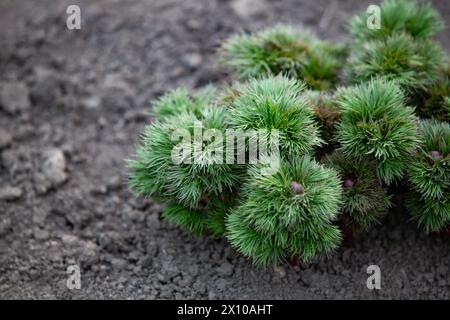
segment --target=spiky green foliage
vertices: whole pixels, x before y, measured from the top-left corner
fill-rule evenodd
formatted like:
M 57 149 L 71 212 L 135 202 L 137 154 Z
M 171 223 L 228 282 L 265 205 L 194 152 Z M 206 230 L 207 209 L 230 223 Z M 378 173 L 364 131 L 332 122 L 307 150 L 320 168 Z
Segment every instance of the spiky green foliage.
M 422 120 L 420 126 L 421 136 L 423 141 L 420 149 L 410 166 L 409 171 L 409 179 L 413 188 L 423 196 L 430 199 L 434 199 L 450 197 L 450 127 L 448 123 L 429 120 Z
M 213 107 L 203 107 L 198 117 L 191 112 L 184 112 L 178 115 L 165 118 L 164 121 L 157 121 L 145 129 L 140 146 L 137 147 L 135 159 L 128 162 L 131 170 L 130 179 L 130 184 L 137 194 L 150 196 L 166 200 L 174 199 L 179 203 L 193 209 L 197 208 L 200 200 L 205 194 L 217 196 L 232 189 L 240 183 L 241 178 L 235 166 L 228 164 L 224 164 L 222 159 L 218 164 L 210 155 L 214 153 L 214 149 L 220 141 L 197 139 L 194 130 L 201 133 L 208 129 L 215 129 L 221 132 L 226 129 L 227 117 L 226 109 Z M 182 152 L 183 147 L 187 151 L 181 163 L 173 160 L 173 149 Z M 179 135 L 171 136 L 181 130 L 185 130 L 180 133 L 190 133 L 188 141 L 181 140 Z M 196 148 L 201 152 L 195 152 Z
M 448 123 L 429 120 L 423 120 L 420 125 L 422 141 L 422 145 L 419 151 L 409 167 L 409 181 L 414 192 L 411 196 L 409 203 L 409 207 L 413 216 L 424 228 L 427 232 L 438 231 L 447 226 L 450 221 L 450 126 Z
M 201 200 L 197 209 L 191 209 L 176 203 L 170 203 L 163 209 L 162 217 L 175 224 L 185 230 L 195 234 L 209 233 L 218 238 L 224 236 L 225 230 L 225 219 L 228 213 L 229 209 L 233 206 L 233 202 L 229 198 L 225 199 L 223 196 L 219 197 L 214 196 L 211 198 L 205 195 Z
M 419 92 L 417 106 L 418 104 L 417 112 L 419 116 L 426 118 L 431 118 L 442 121 L 450 121 L 450 65 L 448 61 L 449 57 L 446 57 L 447 62 L 447 66 L 443 71 L 442 69 L 442 74 L 439 80 L 435 85 L 431 86 L 428 90 Z
M 443 25 L 439 15 L 427 5 L 405 0 L 386 0 L 381 7 L 381 30 L 369 29 L 366 25 L 367 13 L 356 17 L 351 24 L 350 54 L 344 66 L 344 78 L 339 77 L 347 53 L 343 46 L 321 41 L 303 29 L 287 26 L 278 26 L 248 35 L 240 35 L 227 40 L 222 47 L 222 59 L 243 81 L 219 91 L 210 86 L 190 93 L 185 89 L 175 89 L 153 103 L 154 123 L 146 128 L 133 160 L 129 161 L 130 183 L 135 192 L 164 202 L 162 217 L 195 234 L 205 233 L 228 238 L 232 245 L 259 265 L 276 264 L 288 258 L 297 257 L 308 262 L 317 255 L 330 253 L 340 243 L 341 235 L 335 221 L 340 214 L 340 224 L 345 230 L 347 222 L 355 230 L 368 230 L 390 206 L 390 197 L 383 188 L 407 175 L 408 187 L 407 203 L 412 215 L 427 232 L 438 231 L 450 226 L 450 131 L 448 122 L 421 121 L 415 116 L 450 121 L 450 63 L 440 47 L 430 39 Z M 241 133 L 245 138 L 245 148 L 234 147 L 234 160 L 244 152 L 246 164 L 222 164 L 227 157 L 228 140 L 197 138 L 196 129 L 204 135 L 209 128 L 223 134 L 229 129 L 238 141 Z M 270 163 L 260 152 L 255 159 L 247 151 L 260 146 L 263 138 L 272 157 Z M 215 147 L 226 145 L 224 154 L 217 163 Z M 180 130 L 191 137 L 186 140 L 181 137 Z M 273 147 L 280 151 L 280 159 L 273 153 Z M 321 159 L 325 168 L 312 159 Z M 335 86 L 355 85 L 334 90 Z
M 273 175 L 264 175 L 258 166 L 251 168 L 249 182 L 243 187 L 241 205 L 232 211 L 227 220 L 227 236 L 234 247 L 246 256 L 251 257 L 256 264 L 261 265 L 277 264 L 287 258 L 298 256 L 304 261 L 310 261 L 315 255 L 329 253 L 339 245 L 341 238 L 340 231 L 333 223 L 337 216 L 341 201 L 341 187 L 337 174 L 333 169 L 325 168 L 306 156 L 301 158 L 296 158 L 291 161 L 282 161 L 278 172 Z
M 320 145 L 321 141 L 318 135 L 318 131 L 313 118 L 313 111 L 307 103 L 307 99 L 301 99 L 301 93 L 304 89 L 304 86 L 296 80 L 281 76 L 250 80 L 248 83 L 238 86 L 237 93 L 230 106 L 230 123 L 233 128 L 246 131 L 255 130 L 265 130 L 268 136 L 265 140 L 270 141 L 270 136 L 275 130 L 279 135 L 279 143 L 282 156 L 287 157 L 297 157 L 311 152 L 313 146 Z
M 374 162 L 356 158 L 346 158 L 340 152 L 335 152 L 326 158 L 325 164 L 333 168 L 338 172 L 342 182 L 343 190 L 343 205 L 341 211 L 345 217 L 351 228 L 357 231 L 367 231 L 371 225 L 379 223 L 380 219 L 387 211 L 391 204 L 390 197 L 381 185 L 376 173 L 376 167 Z
M 430 89 L 422 94 L 423 103 L 417 109 L 417 113 L 421 116 L 425 118 L 431 118 L 442 121 L 450 121 L 450 112 L 449 114 L 450 106 L 450 81 L 443 81 L 430 88 Z
M 450 120 L 450 96 L 449 96 L 444 99 L 444 107 L 446 111 L 447 109 L 447 118 L 449 122 Z
M 404 105 L 404 94 L 396 83 L 377 79 L 350 88 L 342 89 L 338 94 L 337 100 L 342 112 L 342 116 L 338 126 L 337 139 L 345 156 L 361 158 L 375 159 L 377 168 L 377 174 L 388 185 L 398 178 L 402 177 L 409 159 L 415 152 L 419 142 L 418 131 L 413 109 Z
M 431 37 L 440 31 L 444 29 L 444 24 L 438 12 L 427 3 L 410 0 L 384 0 L 380 7 L 380 29 L 371 29 L 367 27 L 367 21 L 372 13 L 365 12 L 353 18 L 350 25 L 351 40 L 363 43 L 369 40 L 382 40 L 396 33 L 405 33 L 409 35 L 414 39 L 421 40 Z
M 321 139 L 324 142 L 320 149 L 322 152 L 330 152 L 337 147 L 336 141 L 334 139 L 336 131 L 336 125 L 341 115 L 340 107 L 336 104 L 334 95 L 330 93 L 308 90 L 303 95 L 309 105 L 313 109 L 315 121 L 318 125 Z
M 368 81 L 374 77 L 379 77 L 388 80 L 394 80 L 400 84 L 405 90 L 410 91 L 425 90 L 431 86 L 436 84 L 441 78 L 441 74 L 444 63 L 444 55 L 440 46 L 430 40 L 415 41 L 412 37 L 406 34 L 401 33 L 390 36 L 385 39 L 369 41 L 351 51 L 345 71 L 347 81 L 355 83 L 362 81 Z
M 235 194 L 231 193 L 227 193 L 215 198 L 210 199 L 205 208 L 207 215 L 207 219 L 205 225 L 206 230 L 210 233 L 217 238 L 225 236 L 226 230 L 226 219 L 229 213 L 232 208 L 236 207 L 238 198 Z
M 162 217 L 173 223 L 194 234 L 200 234 L 204 232 L 206 228 L 207 214 L 201 210 L 193 210 L 176 203 L 171 203 L 163 210 Z
M 337 76 L 344 54 L 344 48 L 318 39 L 308 31 L 301 28 L 285 25 L 279 25 L 254 34 L 242 34 L 229 39 L 222 45 L 222 61 L 241 77 L 245 79 L 269 75 L 283 74 L 294 78 L 303 80 L 310 88 L 323 90 L 333 88 L 337 80 Z
M 407 202 L 408 208 L 412 216 L 427 233 L 441 231 L 450 226 L 450 199 L 444 199 L 434 200 L 423 198 L 419 193 L 414 192 L 409 195 Z
M 216 88 L 210 85 L 200 89 L 193 94 L 190 94 L 186 88 L 182 87 L 171 91 L 161 97 L 154 102 L 152 108 L 152 114 L 160 120 L 166 117 L 176 115 L 186 112 L 191 112 L 197 116 L 201 116 L 201 112 L 203 108 L 211 103 L 216 93 Z

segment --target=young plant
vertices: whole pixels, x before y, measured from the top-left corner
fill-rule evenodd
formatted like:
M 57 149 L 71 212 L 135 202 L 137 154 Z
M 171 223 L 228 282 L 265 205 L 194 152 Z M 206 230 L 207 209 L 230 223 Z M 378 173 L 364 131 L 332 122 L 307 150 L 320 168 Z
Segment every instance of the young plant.
M 212 103 L 217 91 L 216 87 L 209 85 L 197 90 L 194 94 L 190 94 L 186 88 L 182 87 L 171 91 L 161 97 L 154 102 L 152 108 L 152 113 L 159 121 L 168 116 L 178 115 L 185 112 L 191 112 L 197 116 L 201 116 L 201 112 L 205 107 Z
M 410 158 L 415 152 L 419 143 L 418 129 L 412 107 L 407 107 L 404 103 L 404 95 L 397 83 L 376 79 L 356 86 L 343 89 L 337 93 L 337 102 L 341 109 L 342 114 L 337 131 L 337 140 L 341 145 L 340 149 L 347 158 L 355 158 L 371 159 L 375 160 L 378 177 L 383 180 L 386 184 L 390 184 L 397 179 L 402 177 Z
M 444 107 L 446 111 L 447 109 L 447 118 L 449 122 L 450 120 L 450 96 L 449 96 L 444 99 Z
M 430 40 L 415 41 L 410 35 L 402 33 L 396 33 L 384 39 L 374 40 L 364 43 L 364 46 L 356 47 L 351 51 L 345 71 L 346 79 L 350 82 L 356 83 L 362 81 L 368 81 L 375 76 L 387 80 L 395 80 L 404 89 L 409 93 L 413 94 L 417 91 L 422 90 L 426 90 L 430 87 L 437 84 L 441 77 L 444 64 L 444 55 L 442 49 L 435 43 Z
M 308 90 L 303 95 L 309 105 L 310 105 L 314 112 L 314 117 L 317 124 L 318 124 L 320 136 L 323 142 L 319 149 L 319 153 L 329 153 L 336 149 L 338 145 L 335 140 L 336 129 L 336 125 L 341 116 L 341 111 L 335 100 L 335 96 L 331 93 Z
M 314 121 L 313 115 L 313 111 L 308 104 L 306 99 L 302 98 L 301 93 L 304 89 L 304 85 L 296 80 L 279 75 L 280 76 L 251 80 L 245 84 L 238 86 L 236 95 L 230 105 L 230 125 L 232 128 L 246 132 L 253 130 L 260 130 L 269 136 L 275 133 L 279 135 L 279 148 L 282 156 L 288 158 L 300 156 L 311 152 L 313 147 L 321 144 L 321 140 L 318 135 L 318 130 Z M 267 136 L 266 141 L 271 139 Z
M 367 231 L 372 225 L 380 222 L 380 218 L 385 214 L 391 205 L 390 197 L 382 187 L 376 173 L 376 167 L 373 161 L 357 158 L 346 158 L 339 152 L 335 152 L 329 156 L 324 160 L 326 165 L 335 169 L 339 174 L 342 182 L 343 192 L 343 203 L 341 211 L 344 222 L 354 231 Z
M 344 48 L 318 39 L 309 32 L 300 28 L 286 25 L 279 25 L 254 34 L 244 34 L 232 37 L 225 42 L 222 47 L 222 61 L 243 79 L 272 75 L 283 74 L 304 81 L 311 89 L 324 90 L 333 88 L 336 84 L 338 72 L 344 56 Z
M 380 9 L 380 28 L 367 28 L 367 21 L 369 17 L 369 13 L 365 12 L 353 18 L 350 25 L 350 33 L 352 41 L 362 44 L 369 40 L 384 40 L 393 35 L 399 33 L 405 33 L 415 40 L 421 41 L 431 37 L 440 31 L 444 29 L 444 23 L 437 11 L 428 4 L 411 0 L 384 0 L 381 5 Z
M 210 85 L 191 93 L 182 88 L 174 90 L 158 99 L 153 105 L 154 123 L 146 127 L 135 155 L 128 163 L 130 171 L 130 185 L 137 194 L 151 197 L 164 203 L 164 218 L 195 234 L 207 232 L 217 237 L 226 237 L 236 249 L 259 265 L 274 265 L 293 257 L 306 262 L 321 254 L 328 254 L 341 243 L 341 232 L 337 225 L 339 216 L 345 227 L 361 232 L 378 222 L 391 205 L 391 199 L 383 187 L 383 183 L 390 185 L 407 175 L 410 189 L 407 203 L 412 215 L 427 232 L 442 230 L 450 225 L 450 128 L 448 123 L 435 120 L 420 120 L 415 116 L 450 121 L 450 64 L 441 47 L 430 38 L 444 27 L 437 12 L 426 4 L 403 0 L 384 0 L 381 6 L 381 29 L 369 29 L 366 25 L 368 14 L 360 15 L 351 21 L 351 51 L 344 67 L 345 80 L 356 85 L 331 91 L 339 84 L 339 73 L 346 54 L 343 46 L 321 41 L 305 30 L 281 25 L 255 33 L 231 38 L 222 45 L 222 61 L 244 80 L 220 92 Z M 229 158 L 228 139 L 231 133 L 234 154 Z M 272 152 L 268 155 L 260 152 L 262 147 Z M 246 145 L 236 147 L 235 138 Z M 245 154 L 245 164 L 237 164 Z M 258 155 L 249 154 L 256 147 Z M 324 163 L 319 165 L 314 158 Z
M 427 233 L 443 231 L 449 227 L 450 205 L 450 200 L 446 199 L 431 200 L 423 197 L 418 193 L 412 192 L 409 196 L 407 203 L 407 206 L 413 218 Z
M 141 144 L 137 147 L 135 158 L 128 162 L 130 170 L 130 185 L 138 195 L 151 196 L 166 201 L 173 201 L 191 209 L 197 209 L 202 198 L 214 196 L 218 197 L 232 190 L 241 183 L 240 169 L 232 164 L 226 164 L 220 156 L 214 157 L 216 147 L 220 147 L 222 142 L 213 138 L 205 139 L 202 135 L 208 130 L 221 133 L 227 128 L 227 110 L 223 108 L 218 108 L 213 105 L 204 105 L 197 115 L 190 111 L 182 111 L 179 115 L 165 116 L 171 113 L 171 105 L 178 113 L 180 104 L 170 104 L 171 98 L 176 93 L 170 92 L 167 97 L 160 98 L 159 102 L 165 101 L 164 107 L 163 118 L 146 127 L 143 135 Z
M 250 257 L 258 265 L 274 265 L 293 257 L 298 257 L 303 261 L 310 261 L 318 254 L 328 254 L 341 243 L 341 236 L 339 228 L 333 224 L 337 217 L 341 202 L 341 186 L 337 173 L 332 169 L 323 167 L 307 156 L 299 158 L 294 158 L 290 161 L 281 161 L 279 171 L 273 175 L 263 174 L 259 166 L 252 167 L 249 171 L 249 181 L 243 186 L 241 204 L 231 212 L 227 219 L 227 236 L 233 247 L 246 256 Z
M 201 200 L 196 210 L 181 205 L 175 202 L 169 202 L 162 212 L 162 217 L 165 219 L 187 231 L 197 235 L 205 233 L 211 234 L 217 238 L 223 237 L 225 233 L 225 219 L 231 207 L 233 207 L 235 198 L 231 193 L 227 193 L 226 196 L 215 196 L 209 197 L 205 195 Z
M 447 63 L 447 67 L 442 70 L 442 74 L 438 82 L 426 91 L 420 92 L 417 98 L 418 102 L 417 103 L 418 107 L 416 111 L 419 116 L 426 118 L 432 118 L 441 121 L 450 121 L 450 67 L 449 56 L 446 57 Z
M 446 227 L 450 221 L 450 126 L 448 123 L 429 120 L 423 120 L 420 125 L 422 140 L 422 144 L 419 151 L 416 155 L 409 168 L 409 181 L 414 192 L 411 196 L 409 203 L 409 207 L 413 216 L 427 232 L 438 231 Z

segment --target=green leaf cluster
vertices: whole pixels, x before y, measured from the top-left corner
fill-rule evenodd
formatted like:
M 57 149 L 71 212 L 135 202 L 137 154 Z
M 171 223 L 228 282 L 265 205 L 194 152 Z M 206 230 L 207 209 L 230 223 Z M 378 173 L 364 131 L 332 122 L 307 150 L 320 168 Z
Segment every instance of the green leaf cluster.
M 387 212 L 391 205 L 391 197 L 383 187 L 377 176 L 375 163 L 372 161 L 368 161 L 362 158 L 346 157 L 341 153 L 337 151 L 326 157 L 324 161 L 325 165 L 335 169 L 338 173 L 342 182 L 343 192 L 343 204 L 341 208 L 341 213 L 346 217 L 345 221 L 349 227 L 357 231 L 367 231 L 373 224 L 379 224 L 381 219 Z
M 427 232 L 438 231 L 446 227 L 450 222 L 450 125 L 444 122 L 440 122 L 433 120 L 422 120 L 420 125 L 422 140 L 421 148 L 414 158 L 409 167 L 408 172 L 408 176 L 411 187 L 413 191 L 410 196 L 409 205 L 410 210 L 413 216 L 418 222 Z
M 241 34 L 226 40 L 222 46 L 222 62 L 230 67 L 240 78 L 247 79 L 260 76 L 283 74 L 304 81 L 309 88 L 320 90 L 332 89 L 337 82 L 340 67 L 345 56 L 344 47 L 320 40 L 309 31 L 303 28 L 286 25 L 279 25 L 253 34 Z
M 337 100 L 342 112 L 341 120 L 337 126 L 337 140 L 340 144 L 340 151 L 348 157 L 367 158 L 375 161 L 378 177 L 388 185 L 395 181 L 403 176 L 408 163 L 408 159 L 414 154 L 420 142 L 416 119 L 413 109 L 405 105 L 404 94 L 396 82 L 391 82 L 379 79 L 375 79 L 355 86 L 346 88 L 337 93 Z
M 227 219 L 227 236 L 233 247 L 246 256 L 251 257 L 255 263 L 260 265 L 275 264 L 292 257 L 298 257 L 305 261 L 309 261 L 318 254 L 327 254 L 340 245 L 341 237 L 340 230 L 333 222 L 337 217 L 341 202 L 341 188 L 339 179 L 337 174 L 333 169 L 325 168 L 307 156 L 290 161 L 282 161 L 278 172 L 273 175 L 264 175 L 257 166 L 250 169 L 248 181 L 242 189 L 242 200 L 240 205 L 231 212 Z

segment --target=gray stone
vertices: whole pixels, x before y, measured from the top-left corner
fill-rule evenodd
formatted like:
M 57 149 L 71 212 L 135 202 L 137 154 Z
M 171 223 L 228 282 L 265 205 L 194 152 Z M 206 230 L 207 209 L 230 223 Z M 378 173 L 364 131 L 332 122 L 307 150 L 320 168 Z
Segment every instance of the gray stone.
M 106 185 L 93 185 L 90 189 L 90 193 L 95 196 L 100 195 L 104 195 L 108 193 L 108 190 Z
M 198 67 L 201 63 L 202 61 L 202 57 L 200 54 L 196 53 L 187 53 L 189 54 L 185 54 L 182 59 L 189 67 L 194 68 Z
M 121 270 L 125 268 L 127 264 L 127 261 L 123 259 L 119 258 L 113 258 L 111 261 L 111 266 L 115 269 Z
M 41 226 L 45 224 L 45 221 L 47 217 L 48 213 L 45 209 L 41 208 L 34 208 L 33 213 L 32 219 L 33 223 L 34 223 Z
M 138 260 L 138 265 L 145 268 L 148 268 L 152 266 L 153 258 L 147 255 Z
M 314 282 L 315 278 L 315 274 L 313 270 L 309 269 L 302 271 L 300 275 L 301 280 L 307 285 L 312 285 Z
M 197 264 L 191 264 L 187 266 L 187 270 L 186 270 L 192 277 L 196 277 L 199 273 L 199 268 Z
M 12 137 L 10 133 L 5 130 L 1 128 L 0 129 L 0 150 L 7 147 L 11 144 L 12 141 Z
M 265 3 L 265 1 L 259 0 L 234 0 L 230 3 L 233 10 L 234 10 L 236 14 L 244 18 L 247 18 L 255 15 L 264 11 Z
M 275 268 L 274 266 L 274 271 L 276 275 L 280 278 L 284 278 L 286 275 L 286 271 L 284 267 L 282 266 L 276 266 Z
M 33 69 L 36 75 L 36 82 L 32 85 L 30 93 L 30 97 L 33 105 L 46 108 L 52 108 L 57 107 L 62 105 L 63 96 L 62 91 L 62 83 L 60 79 L 49 69 L 45 67 L 37 66 Z
M 109 252 L 116 252 L 121 251 L 128 252 L 129 250 L 122 236 L 118 232 L 114 231 L 107 231 L 109 232 L 104 232 L 99 234 L 98 238 L 98 242 L 100 246 L 101 247 L 105 250 Z
M 107 186 L 108 190 L 112 191 L 117 190 L 123 185 L 125 184 L 125 183 L 120 176 L 111 176 L 107 181 Z
M 48 239 L 50 235 L 48 231 L 44 229 L 42 229 L 38 228 L 34 230 L 33 234 L 35 239 L 38 240 L 46 240 Z
M 146 224 L 148 228 L 156 230 L 160 228 L 160 222 L 159 218 L 157 214 L 149 214 L 146 220 Z
M 11 219 L 7 218 L 1 218 L 0 216 L 0 236 L 3 236 L 7 234 L 11 226 Z
M 223 279 L 218 279 L 214 284 L 214 286 L 217 290 L 221 292 L 225 291 L 225 290 L 227 287 L 227 281 L 226 281 Z
M 158 252 L 158 246 L 156 242 L 152 241 L 147 244 L 146 251 L 149 257 L 155 257 Z
M 121 275 L 123 276 L 120 276 L 118 280 L 116 281 L 121 284 L 125 284 L 128 280 L 128 277 Z
M 222 276 L 228 277 L 232 275 L 234 270 L 232 265 L 231 264 L 227 262 L 223 262 L 217 269 L 217 273 Z
M 71 246 L 78 243 L 79 242 L 79 238 L 74 235 L 70 234 L 63 234 L 61 237 L 61 239 L 64 245 Z
M 161 283 L 166 283 L 167 281 L 166 277 L 162 274 L 160 273 L 158 273 L 157 276 L 158 281 Z
M 100 107 L 101 101 L 100 97 L 96 96 L 92 96 L 83 100 L 82 104 L 84 108 L 91 110 L 94 110 L 99 108 Z
M 18 187 L 6 186 L 1 188 L 0 189 L 0 201 L 12 201 L 17 200 L 21 197 L 23 193 L 22 189 Z
M 80 260 L 86 264 L 90 265 L 94 263 L 97 259 L 98 255 L 98 246 L 92 241 L 83 241 L 82 244 L 80 251 Z
M 434 274 L 432 273 L 426 273 L 423 275 L 426 281 L 431 284 L 432 283 L 434 282 Z
M 200 294 L 205 294 L 206 292 L 206 288 L 205 284 L 199 281 L 196 281 L 193 285 L 193 289 L 199 293 Z
M 58 186 L 67 181 L 68 177 L 66 170 L 66 160 L 64 154 L 61 150 L 57 149 L 50 149 L 43 153 L 43 160 L 41 168 L 41 172 L 50 183 L 54 187 Z
M 0 89 L 0 108 L 3 108 L 7 113 L 14 114 L 23 111 L 29 108 L 30 106 L 29 91 L 26 85 L 20 82 L 7 82 L 2 85 Z
M 147 208 L 148 207 L 150 203 L 149 200 L 142 197 L 133 197 L 129 199 L 129 202 L 132 207 L 139 210 L 143 210 Z

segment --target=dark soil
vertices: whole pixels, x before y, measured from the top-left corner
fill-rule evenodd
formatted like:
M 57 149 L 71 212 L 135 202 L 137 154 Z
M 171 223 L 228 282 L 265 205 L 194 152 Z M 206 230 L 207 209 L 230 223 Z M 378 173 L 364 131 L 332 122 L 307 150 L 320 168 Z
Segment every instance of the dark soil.
M 260 269 L 234 251 L 226 241 L 190 235 L 159 219 L 160 206 L 150 200 L 136 199 L 126 185 L 125 159 L 130 156 L 144 126 L 150 122 L 149 101 L 166 91 L 181 85 L 193 88 L 212 82 L 219 83 L 231 80 L 226 71 L 216 63 L 218 44 L 231 34 L 244 30 L 253 30 L 280 22 L 301 23 L 315 30 L 321 37 L 337 41 L 345 39 L 345 26 L 350 16 L 368 7 L 368 1 L 289 0 L 285 1 L 230 0 L 193 0 L 55 1 L 48 0 L 20 1 L 0 1 L 0 298 L 60 298 L 65 299 L 108 298 L 155 299 L 178 298 L 210 299 L 219 298 L 281 299 L 342 298 L 346 299 L 411 298 L 450 299 L 450 236 L 426 235 L 412 222 L 400 203 L 385 219 L 382 225 L 352 240 L 350 248 L 342 248 L 329 258 L 320 259 L 308 265 L 284 265 L 276 268 Z M 81 7 L 82 29 L 69 31 L 66 27 L 66 6 L 77 3 Z M 81 268 L 81 289 L 71 291 L 66 286 L 66 267 L 78 263 Z M 379 265 L 382 273 L 381 290 L 368 291 L 366 267 L 372 264 Z M 449 2 L 437 0 L 433 2 L 449 24 L 450 20 Z M 448 51 L 450 45 L 444 31 L 439 38 Z

